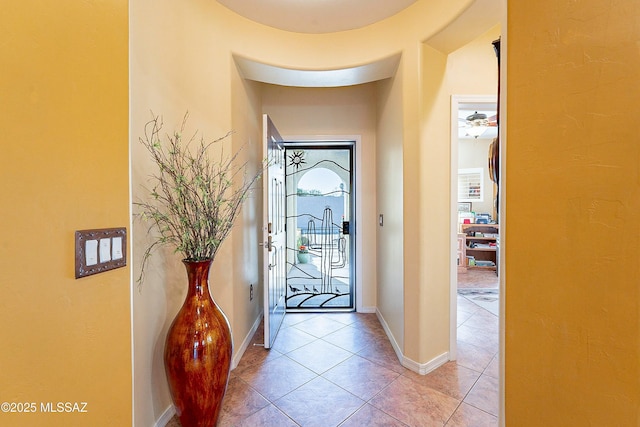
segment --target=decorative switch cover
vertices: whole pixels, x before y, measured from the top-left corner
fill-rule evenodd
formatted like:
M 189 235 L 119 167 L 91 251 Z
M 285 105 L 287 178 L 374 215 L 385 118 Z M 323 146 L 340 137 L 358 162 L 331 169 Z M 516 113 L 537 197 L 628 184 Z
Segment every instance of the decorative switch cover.
M 126 265 L 126 227 L 119 228 L 80 230 L 75 232 L 75 279 L 122 267 Z

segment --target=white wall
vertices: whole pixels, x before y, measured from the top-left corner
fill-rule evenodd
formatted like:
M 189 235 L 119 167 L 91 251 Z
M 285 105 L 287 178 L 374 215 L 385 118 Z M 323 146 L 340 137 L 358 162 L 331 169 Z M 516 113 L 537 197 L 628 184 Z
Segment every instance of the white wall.
M 400 69 L 394 78 L 378 82 L 378 94 L 377 113 L 378 119 L 376 153 L 376 172 L 378 191 L 376 213 L 383 216 L 383 226 L 377 225 L 377 255 L 378 259 L 377 270 L 378 310 L 392 332 L 393 337 L 400 349 L 404 350 L 405 329 L 404 242 L 403 185 L 403 123 L 402 100 L 402 79 Z
M 488 213 L 494 216 L 494 184 L 489 175 L 488 162 L 488 152 L 492 139 L 482 138 L 472 139 L 467 138 L 458 140 L 458 169 L 477 168 L 482 168 L 484 176 L 483 187 L 484 200 L 481 202 L 473 202 L 472 206 L 472 210 L 477 213 Z

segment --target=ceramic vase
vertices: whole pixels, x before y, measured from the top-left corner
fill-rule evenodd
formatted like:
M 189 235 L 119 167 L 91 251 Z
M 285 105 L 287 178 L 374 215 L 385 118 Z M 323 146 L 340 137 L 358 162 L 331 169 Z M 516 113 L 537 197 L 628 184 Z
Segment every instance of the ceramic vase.
M 171 396 L 182 427 L 211 427 L 216 425 L 228 383 L 233 347 L 230 327 L 226 317 L 210 296 L 208 276 L 212 260 L 198 261 L 183 260 L 188 276 L 188 291 L 183 305 L 176 316 L 168 331 L 164 351 L 164 360 Z

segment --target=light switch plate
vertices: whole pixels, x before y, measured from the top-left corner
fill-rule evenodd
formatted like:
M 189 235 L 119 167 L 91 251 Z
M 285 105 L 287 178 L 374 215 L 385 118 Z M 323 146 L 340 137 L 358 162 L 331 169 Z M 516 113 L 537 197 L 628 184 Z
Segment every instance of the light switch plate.
M 85 266 L 92 266 L 97 265 L 98 261 L 98 240 L 95 240 L 86 240 L 85 245 Z
M 123 227 L 119 228 L 80 230 L 75 232 L 75 279 L 122 267 L 126 265 L 126 228 Z
M 112 240 L 112 259 L 114 260 L 118 260 L 123 258 L 123 249 L 122 242 L 123 238 L 121 237 L 113 237 Z
M 100 248 L 99 253 L 100 263 L 105 263 L 111 261 L 111 238 L 101 238 L 99 242 L 100 242 Z

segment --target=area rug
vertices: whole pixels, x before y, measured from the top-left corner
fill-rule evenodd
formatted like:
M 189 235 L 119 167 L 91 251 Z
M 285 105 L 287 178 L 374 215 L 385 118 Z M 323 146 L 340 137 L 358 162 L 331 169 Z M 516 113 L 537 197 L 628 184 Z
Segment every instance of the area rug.
M 483 308 L 497 316 L 499 315 L 499 290 L 490 288 L 463 288 L 458 290 L 458 294 L 473 303 Z
M 458 273 L 457 276 L 457 282 L 458 288 L 498 288 L 499 284 L 499 279 L 495 271 L 486 269 L 468 269 Z

